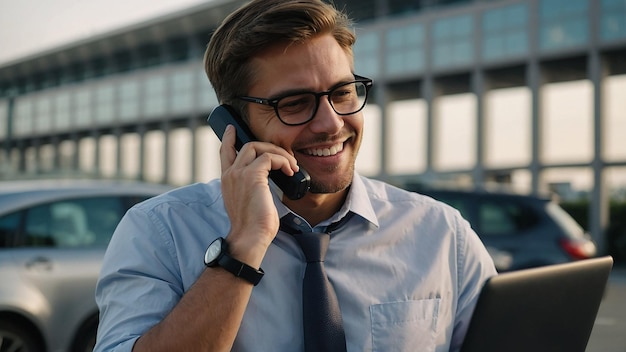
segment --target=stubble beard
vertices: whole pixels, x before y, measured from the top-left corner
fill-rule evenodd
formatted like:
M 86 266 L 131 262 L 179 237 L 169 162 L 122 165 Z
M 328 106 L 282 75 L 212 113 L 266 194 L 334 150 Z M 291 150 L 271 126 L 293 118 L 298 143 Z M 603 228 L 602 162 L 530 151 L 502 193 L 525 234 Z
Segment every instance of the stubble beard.
M 333 176 L 330 177 L 333 178 L 332 182 L 321 182 L 317 180 L 313 177 L 311 180 L 311 183 L 309 191 L 312 193 L 323 193 L 327 194 L 332 193 L 336 193 L 342 191 L 346 189 L 351 185 L 354 172 L 354 164 L 352 164 L 346 172 L 339 173 L 336 166 L 325 171 Z

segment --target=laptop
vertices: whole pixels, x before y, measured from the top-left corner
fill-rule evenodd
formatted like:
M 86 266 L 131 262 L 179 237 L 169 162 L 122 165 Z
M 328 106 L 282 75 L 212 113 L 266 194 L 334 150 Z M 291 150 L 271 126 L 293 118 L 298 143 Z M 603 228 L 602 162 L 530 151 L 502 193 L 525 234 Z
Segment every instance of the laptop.
M 475 308 L 461 352 L 530 352 L 570 352 L 585 351 L 599 308 L 614 260 L 609 256 L 591 259 L 505 273 L 490 278 L 484 285 Z

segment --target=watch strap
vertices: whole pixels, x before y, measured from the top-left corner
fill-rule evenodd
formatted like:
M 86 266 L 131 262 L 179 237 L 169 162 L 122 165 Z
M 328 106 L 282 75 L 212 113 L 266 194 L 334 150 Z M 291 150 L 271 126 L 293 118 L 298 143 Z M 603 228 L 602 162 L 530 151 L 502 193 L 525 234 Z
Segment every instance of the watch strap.
M 218 261 L 218 265 L 233 274 L 234 276 L 239 277 L 251 283 L 256 286 L 260 281 L 264 275 L 264 271 L 260 268 L 256 269 L 230 256 L 227 252 L 223 252 Z

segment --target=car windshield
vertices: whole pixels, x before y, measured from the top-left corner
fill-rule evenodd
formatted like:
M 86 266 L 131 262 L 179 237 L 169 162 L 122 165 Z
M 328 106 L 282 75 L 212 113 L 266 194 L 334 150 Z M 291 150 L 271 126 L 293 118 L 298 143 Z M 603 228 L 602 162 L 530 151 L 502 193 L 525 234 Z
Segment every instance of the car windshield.
M 547 211 L 557 222 L 566 232 L 569 235 L 573 238 L 579 238 L 584 236 L 585 232 L 583 228 L 564 210 L 557 204 L 553 202 L 548 202 L 546 208 Z

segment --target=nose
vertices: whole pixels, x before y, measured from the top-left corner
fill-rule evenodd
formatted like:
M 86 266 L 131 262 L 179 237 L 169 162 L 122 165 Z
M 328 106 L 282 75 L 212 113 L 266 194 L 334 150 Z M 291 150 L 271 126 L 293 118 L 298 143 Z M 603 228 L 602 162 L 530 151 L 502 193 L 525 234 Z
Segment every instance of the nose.
M 337 134 L 344 125 L 344 117 L 336 113 L 326 96 L 320 98 L 318 108 L 314 117 L 309 124 L 309 128 L 316 133 L 325 133 L 331 135 Z

